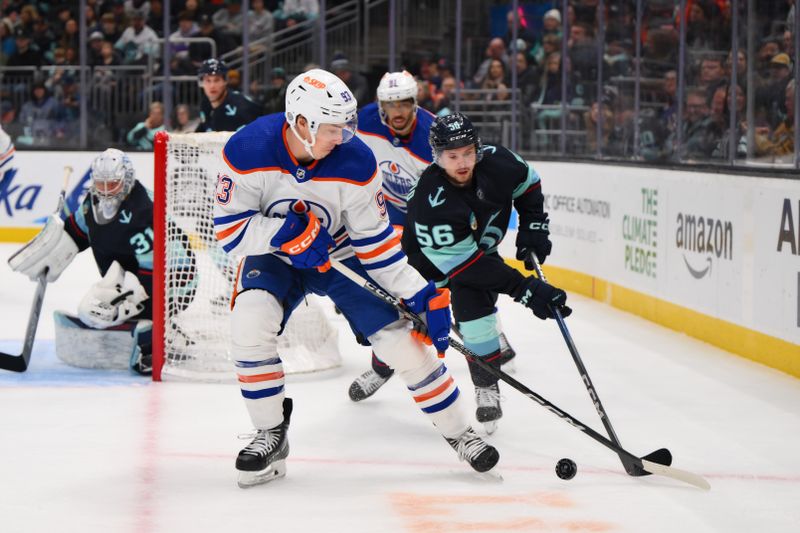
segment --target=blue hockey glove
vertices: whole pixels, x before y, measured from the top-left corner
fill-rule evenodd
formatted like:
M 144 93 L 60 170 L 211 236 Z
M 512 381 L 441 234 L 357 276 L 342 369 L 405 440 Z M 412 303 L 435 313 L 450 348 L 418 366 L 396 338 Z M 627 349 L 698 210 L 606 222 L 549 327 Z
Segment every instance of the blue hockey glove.
M 316 268 L 324 272 L 330 268 L 328 249 L 334 246 L 334 241 L 313 212 L 301 215 L 290 211 L 287 215 L 284 223 L 269 243 L 287 254 L 293 266 L 297 268 Z
M 403 301 L 408 309 L 418 315 L 422 316 L 425 321 L 428 330 L 426 335 L 416 328 L 411 334 L 426 344 L 433 344 L 441 358 L 449 345 L 448 341 L 451 323 L 450 302 L 450 289 L 437 289 L 432 280 L 421 290 L 409 299 Z
M 516 240 L 517 251 L 516 258 L 523 261 L 527 270 L 534 270 L 534 266 L 530 260 L 529 254 L 534 252 L 541 265 L 545 262 L 546 258 L 550 253 L 553 245 L 549 239 L 549 221 L 546 215 L 542 215 L 539 220 L 527 220 L 521 223 L 518 232 Z
M 543 320 L 550 318 L 555 318 L 554 308 L 558 308 L 564 318 L 568 317 L 572 311 L 570 307 L 566 306 L 567 294 L 562 290 L 538 279 L 532 276 L 524 279 L 514 295 L 514 300 L 530 308 L 537 317 Z

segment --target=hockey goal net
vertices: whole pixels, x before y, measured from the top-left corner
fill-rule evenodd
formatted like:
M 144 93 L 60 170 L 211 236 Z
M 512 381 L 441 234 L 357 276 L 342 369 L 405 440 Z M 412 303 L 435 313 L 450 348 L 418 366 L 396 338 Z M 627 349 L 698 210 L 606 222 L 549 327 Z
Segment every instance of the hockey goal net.
M 235 368 L 230 353 L 230 300 L 239 259 L 229 255 L 218 245 L 213 229 L 213 197 L 218 173 L 228 170 L 220 154 L 231 132 L 180 134 L 162 133 L 156 135 L 154 181 L 153 364 L 153 380 L 180 379 L 198 381 L 225 381 L 235 379 Z M 286 373 L 314 372 L 341 365 L 337 332 L 316 297 L 309 296 L 293 313 L 278 341 L 278 349 Z

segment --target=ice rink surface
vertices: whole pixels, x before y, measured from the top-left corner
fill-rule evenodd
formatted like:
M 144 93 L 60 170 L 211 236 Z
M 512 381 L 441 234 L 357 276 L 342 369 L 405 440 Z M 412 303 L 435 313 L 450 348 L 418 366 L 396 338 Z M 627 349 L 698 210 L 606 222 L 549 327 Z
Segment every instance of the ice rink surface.
M 251 426 L 236 384 L 154 383 L 123 371 L 91 371 L 68 367 L 54 356 L 52 310 L 76 311 L 79 298 L 98 276 L 90 255 L 84 252 L 48 291 L 30 366 L 26 374 L 0 373 L 0 530 L 4 532 L 214 532 L 229 531 L 312 532 L 489 532 L 516 531 L 575 532 L 800 532 L 800 381 L 581 296 L 569 296 L 574 313 L 567 323 L 622 444 L 639 456 L 665 446 L 673 452 L 674 466 L 703 474 L 712 484 L 710 493 L 661 477 L 634 478 L 627 476 L 613 453 L 514 390 L 502 385 L 504 416 L 490 442 L 499 448 L 501 481 L 484 480 L 471 472 L 417 409 L 397 377 L 367 401 L 355 405 L 347 397 L 348 384 L 369 365 L 369 351 L 355 344 L 346 330 L 339 334 L 344 366 L 319 376 L 289 376 L 286 390 L 294 400 L 287 478 L 247 490 L 237 488 L 234 460 Z M 499 303 L 505 331 L 518 353 L 516 378 L 602 434 L 603 429 L 554 321 L 542 322 L 506 298 Z M 19 352 L 35 284 L 9 270 L 4 260 L 18 245 L 0 245 L 0 351 Z M 460 384 L 465 407 L 474 414 L 473 394 L 463 357 L 450 351 L 446 361 Z M 569 482 L 557 479 L 553 467 L 562 456 L 576 460 L 579 474 Z

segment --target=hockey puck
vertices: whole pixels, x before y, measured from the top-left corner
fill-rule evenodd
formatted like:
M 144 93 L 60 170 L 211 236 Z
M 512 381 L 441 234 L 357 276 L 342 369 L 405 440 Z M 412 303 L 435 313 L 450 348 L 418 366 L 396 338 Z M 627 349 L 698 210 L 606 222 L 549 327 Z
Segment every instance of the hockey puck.
M 568 458 L 563 458 L 558 461 L 555 469 L 557 476 L 561 479 L 565 480 L 569 480 L 573 478 L 576 474 L 577 470 L 577 466 L 575 462 Z

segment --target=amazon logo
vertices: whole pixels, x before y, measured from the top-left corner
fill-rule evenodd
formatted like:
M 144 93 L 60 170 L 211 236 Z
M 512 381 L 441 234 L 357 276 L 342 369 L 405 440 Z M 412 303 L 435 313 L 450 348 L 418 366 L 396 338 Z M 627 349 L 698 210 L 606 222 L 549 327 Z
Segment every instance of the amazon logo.
M 729 260 L 733 259 L 733 229 L 732 222 L 690 214 L 679 213 L 676 220 L 677 224 L 675 244 L 678 249 L 683 251 L 682 257 L 689 274 L 696 279 L 701 279 L 711 274 L 715 258 Z

